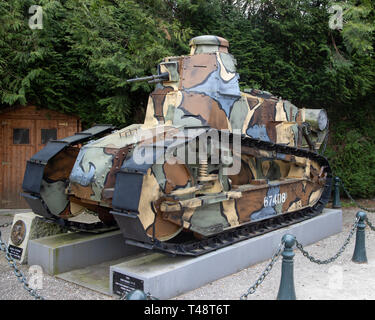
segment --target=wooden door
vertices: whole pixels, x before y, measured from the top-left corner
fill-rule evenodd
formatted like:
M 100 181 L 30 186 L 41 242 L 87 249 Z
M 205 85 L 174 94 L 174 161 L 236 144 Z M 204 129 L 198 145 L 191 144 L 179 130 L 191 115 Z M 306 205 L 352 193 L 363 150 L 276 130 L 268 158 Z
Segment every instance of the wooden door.
M 37 150 L 36 146 L 35 131 L 35 121 L 11 119 L 5 119 L 0 121 L 1 125 L 2 140 L 1 138 L 0 142 L 2 145 L 0 158 L 1 162 L 0 176 L 1 175 L 0 183 L 1 203 L 0 208 L 27 208 L 28 206 L 25 200 L 19 195 L 22 190 L 22 183 L 27 161 L 33 156 Z
M 79 125 L 77 119 L 71 118 L 73 119 L 59 120 L 57 121 L 58 137 L 58 139 L 62 139 L 66 137 L 71 136 L 80 131 Z
M 36 137 L 37 149 L 38 151 L 45 147 L 46 143 L 50 140 L 62 139 L 66 137 L 74 135 L 77 131 L 77 120 L 36 120 Z
M 57 120 L 36 120 L 36 139 L 37 151 L 38 151 L 45 147 L 45 146 L 49 140 L 53 140 L 60 139 L 59 134 L 58 136 Z
M 19 195 L 22 190 L 22 184 L 27 161 L 37 152 L 43 148 L 49 140 L 60 139 L 73 135 L 79 130 L 79 122 L 75 119 L 51 119 L 47 120 L 31 119 L 30 120 L 18 119 L 13 114 L 12 118 L 6 119 L 5 117 L 0 119 L 0 209 L 11 208 L 28 208 L 26 201 Z

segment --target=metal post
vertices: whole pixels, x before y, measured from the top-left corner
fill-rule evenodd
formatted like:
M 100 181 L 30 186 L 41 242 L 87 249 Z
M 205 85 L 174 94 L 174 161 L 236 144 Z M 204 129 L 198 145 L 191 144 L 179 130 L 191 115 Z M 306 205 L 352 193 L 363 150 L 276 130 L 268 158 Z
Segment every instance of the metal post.
M 332 208 L 341 208 L 340 195 L 340 178 L 336 176 L 334 179 L 334 188 L 333 193 L 334 191 L 333 199 Z
M 294 273 L 293 275 L 294 270 L 293 259 L 295 254 L 292 248 L 294 246 L 296 239 L 293 235 L 287 234 L 283 236 L 282 240 L 284 243 L 284 249 L 282 255 L 283 256 L 281 278 L 279 290 L 277 297 L 277 300 L 296 300 L 296 297 L 294 285 Z
M 147 300 L 147 296 L 143 291 L 139 290 L 133 290 L 126 295 L 124 300 Z
M 356 236 L 356 240 L 355 247 L 352 259 L 353 262 L 360 263 L 367 263 L 366 249 L 365 244 L 365 228 L 366 226 L 365 221 L 366 217 L 366 213 L 362 211 L 358 211 L 356 215 L 359 219 L 357 227 Z

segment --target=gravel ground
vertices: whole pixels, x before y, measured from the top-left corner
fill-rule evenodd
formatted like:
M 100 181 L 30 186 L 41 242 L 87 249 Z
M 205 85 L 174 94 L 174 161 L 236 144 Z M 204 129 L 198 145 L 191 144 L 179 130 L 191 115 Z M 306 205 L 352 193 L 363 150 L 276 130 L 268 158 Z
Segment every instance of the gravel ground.
M 333 300 L 338 299 L 342 300 L 349 299 L 359 300 L 364 299 L 375 299 L 375 233 L 366 226 L 366 241 L 368 264 L 358 264 L 351 262 L 354 246 L 354 236 L 343 254 L 333 263 L 326 265 L 319 265 L 312 263 L 303 256 L 300 251 L 295 250 L 294 275 L 296 295 L 299 300 Z M 238 300 L 256 280 L 269 262 L 265 261 L 236 273 L 174 298 L 178 300 L 229 300 Z M 46 299 L 63 300 L 110 300 L 114 298 L 96 292 L 48 275 L 44 275 L 43 282 L 43 289 L 37 291 Z M 358 209 L 354 208 L 343 208 L 343 231 L 339 234 L 327 238 L 305 248 L 313 256 L 320 259 L 326 259 L 334 255 L 342 245 L 347 237 L 352 226 Z M 32 299 L 17 280 L 13 272 L 8 265 L 3 252 L 0 252 L 0 299 L 9 300 Z M 276 298 L 280 282 L 281 266 L 281 257 L 274 266 L 271 272 L 254 294 L 248 297 L 249 300 L 272 300 Z M 12 215 L 0 209 L 0 224 L 12 221 Z M 8 241 L 10 227 L 1 229 L 3 241 Z M 28 279 L 28 266 L 23 265 L 20 268 Z M 375 214 L 368 213 L 369 220 L 375 222 Z
M 43 277 L 43 289 L 37 290 L 38 294 L 49 300 L 109 300 L 113 299 L 112 297 L 93 291 L 63 280 L 45 274 Z M 0 300 L 33 300 L 34 298 L 30 296 L 28 292 L 24 289 L 21 283 L 17 281 L 17 279 L 13 271 L 8 264 L 4 253 L 0 251 Z M 0 225 L 9 222 L 13 222 L 13 214 L 6 213 L 6 210 L 0 210 Z M 0 228 L 2 241 L 8 243 L 10 227 Z M 18 267 L 24 274 L 27 279 L 31 276 L 28 272 L 30 266 L 24 265 L 18 265 Z M 17 210 L 17 213 L 24 212 L 28 212 L 31 210 Z

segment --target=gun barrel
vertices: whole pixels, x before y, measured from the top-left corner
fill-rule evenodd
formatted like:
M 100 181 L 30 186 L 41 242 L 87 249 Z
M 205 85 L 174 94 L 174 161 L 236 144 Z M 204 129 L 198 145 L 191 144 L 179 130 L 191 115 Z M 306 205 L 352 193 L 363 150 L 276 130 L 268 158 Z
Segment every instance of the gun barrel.
M 128 82 L 134 82 L 145 81 L 154 79 L 153 74 L 152 76 L 142 77 L 125 80 Z
M 128 82 L 134 82 L 154 80 L 158 80 L 158 79 L 162 80 L 166 79 L 165 80 L 169 79 L 169 73 L 167 72 L 156 75 L 154 75 L 143 77 L 136 78 L 125 80 Z

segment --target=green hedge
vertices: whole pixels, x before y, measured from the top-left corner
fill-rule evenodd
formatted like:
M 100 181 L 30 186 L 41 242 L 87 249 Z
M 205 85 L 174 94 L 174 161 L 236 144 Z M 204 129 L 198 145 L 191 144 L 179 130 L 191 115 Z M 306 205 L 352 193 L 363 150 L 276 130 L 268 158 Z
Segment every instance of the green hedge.
M 326 154 L 330 162 L 334 175 L 339 176 L 344 183 L 345 187 L 354 198 L 358 197 L 365 198 L 374 197 L 375 193 L 375 142 L 369 138 L 364 136 L 358 129 L 353 129 L 344 134 L 335 134 L 333 138 L 334 142 L 334 146 L 328 146 Z
M 215 34 L 226 38 L 230 43 L 230 51 L 237 59 L 241 86 L 266 90 L 291 101 L 300 108 L 324 108 L 328 111 L 332 130 L 328 154 L 335 173 L 341 177 L 354 197 L 375 197 L 375 172 L 374 166 L 375 116 L 375 2 L 367 0 L 350 0 L 338 3 L 345 8 L 343 30 L 332 30 L 328 27 L 330 0 L 250 0 L 244 1 L 224 0 L 0 0 L 0 110 L 16 104 L 32 103 L 48 109 L 79 115 L 85 128 L 96 122 L 106 122 L 121 126 L 143 121 L 148 95 L 154 87 L 146 82 L 129 84 L 125 79 L 154 73 L 158 62 L 165 56 L 189 54 L 188 39 L 203 34 Z M 31 30 L 28 25 L 30 5 L 41 5 L 43 9 L 43 30 Z

